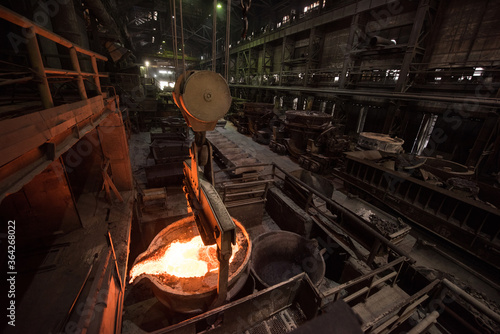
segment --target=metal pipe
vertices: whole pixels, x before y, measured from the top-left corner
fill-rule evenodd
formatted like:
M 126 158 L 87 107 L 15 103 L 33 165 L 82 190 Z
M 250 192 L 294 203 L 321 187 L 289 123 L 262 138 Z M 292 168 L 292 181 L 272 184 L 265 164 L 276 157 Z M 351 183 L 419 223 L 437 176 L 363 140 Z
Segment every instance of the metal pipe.
M 185 45 L 183 27 L 183 21 L 182 4 L 182 0 L 179 0 L 180 21 L 181 29 L 181 40 L 182 46 L 181 44 L 182 56 L 182 61 L 184 78 L 186 78 L 186 74 L 185 55 Z
M 227 0 L 226 17 L 226 30 L 225 51 L 225 76 L 226 82 L 229 82 L 229 54 L 230 34 L 230 28 L 231 20 L 230 22 L 231 12 L 231 0 Z
M 370 43 L 369 41 L 370 46 L 374 47 L 378 45 L 395 45 L 396 43 L 388 39 L 379 36 L 375 36 L 371 38 L 370 39 Z
M 421 321 L 414 327 L 411 330 L 406 333 L 408 334 L 419 334 L 426 330 L 429 326 L 435 323 L 440 314 L 438 311 L 433 311 L 433 312 L 429 314 Z
M 347 209 L 340 204 L 330 198 L 327 197 L 289 173 L 277 165 L 273 163 L 274 167 L 278 169 L 283 173 L 290 178 L 296 183 L 310 191 L 323 200 L 328 204 L 333 207 L 342 215 L 348 218 L 350 222 L 353 222 L 365 232 L 371 236 L 378 240 L 391 249 L 402 256 L 406 257 L 411 264 L 417 262 L 405 251 L 391 242 L 382 235 L 371 228 L 366 224 L 364 220 Z
M 25 77 L 21 78 L 4 80 L 0 81 L 0 86 L 6 85 L 10 85 L 20 83 L 28 82 L 34 79 L 34 77 L 32 76 L 27 76 L 29 77 Z
M 170 7 L 172 14 L 171 25 L 172 33 L 173 53 L 174 63 L 175 73 L 176 77 L 178 74 L 178 70 L 177 41 L 176 17 L 175 2 L 175 0 L 170 0 Z
M 473 306 L 485 314 L 493 320 L 500 324 L 500 315 L 493 311 L 488 307 L 484 304 L 476 299 L 460 288 L 448 280 L 443 278 L 443 283 L 446 287 L 452 291 L 457 294 Z
M 213 17 L 212 36 L 212 71 L 216 72 L 216 31 L 217 11 L 217 0 L 213 0 Z

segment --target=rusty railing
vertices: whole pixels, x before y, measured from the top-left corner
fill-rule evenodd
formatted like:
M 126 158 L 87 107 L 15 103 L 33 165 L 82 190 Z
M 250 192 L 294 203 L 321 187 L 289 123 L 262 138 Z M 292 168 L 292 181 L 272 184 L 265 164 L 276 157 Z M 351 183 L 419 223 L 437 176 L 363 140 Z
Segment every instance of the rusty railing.
M 32 68 L 40 81 L 38 87 L 42 101 L 43 107 L 47 109 L 54 107 L 53 101 L 47 77 L 47 75 L 67 75 L 77 78 L 78 91 L 82 100 L 87 100 L 87 94 L 84 82 L 84 77 L 92 77 L 96 86 L 98 94 L 102 94 L 99 77 L 107 77 L 107 75 L 99 74 L 97 64 L 97 60 L 107 61 L 107 58 L 95 52 L 85 49 L 38 25 L 32 21 L 0 5 L 0 18 L 25 29 L 24 36 L 27 42 L 27 49 Z M 45 67 L 43 61 L 42 56 L 38 42 L 37 36 L 41 36 L 50 40 L 68 49 L 73 69 L 73 70 L 58 69 Z M 90 56 L 93 72 L 81 72 L 80 63 L 78 57 L 78 53 Z

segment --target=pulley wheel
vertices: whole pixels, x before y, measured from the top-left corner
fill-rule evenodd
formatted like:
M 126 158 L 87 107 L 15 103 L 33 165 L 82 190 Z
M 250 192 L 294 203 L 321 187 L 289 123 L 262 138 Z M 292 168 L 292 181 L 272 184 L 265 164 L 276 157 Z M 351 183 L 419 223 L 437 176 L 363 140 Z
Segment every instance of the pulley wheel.
M 211 122 L 216 121 L 225 115 L 229 110 L 231 103 L 231 97 L 229 88 L 225 80 L 217 73 L 210 71 L 195 71 L 186 77 L 181 93 L 186 110 L 190 115 L 203 122 Z

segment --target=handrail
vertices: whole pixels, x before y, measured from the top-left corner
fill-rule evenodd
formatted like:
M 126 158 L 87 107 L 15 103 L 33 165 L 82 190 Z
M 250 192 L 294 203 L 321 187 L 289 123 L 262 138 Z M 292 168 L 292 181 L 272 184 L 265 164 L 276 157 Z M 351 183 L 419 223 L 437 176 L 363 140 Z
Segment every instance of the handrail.
M 478 300 L 445 278 L 442 282 L 447 288 L 455 293 L 461 297 L 467 302 L 496 322 L 500 324 L 500 315 L 492 310 L 483 303 Z
M 227 168 L 214 171 L 214 173 L 228 172 L 241 168 L 263 167 L 270 167 L 274 165 L 271 163 L 258 163 L 256 164 L 247 164 L 239 166 L 235 166 Z
M 343 290 L 369 280 L 373 278 L 380 273 L 388 269 L 395 268 L 398 264 L 400 265 L 409 260 L 404 257 L 401 257 L 377 269 L 372 271 L 369 273 L 356 278 L 337 286 L 323 292 L 323 294 L 326 298 L 326 296 L 335 295 L 335 301 L 339 293 Z M 370 287 L 370 288 L 379 284 L 384 283 L 381 281 L 377 281 L 377 284 Z M 394 276 L 385 276 L 388 277 L 386 280 L 391 278 Z M 395 276 L 394 281 L 396 280 L 398 275 Z
M 47 109 L 54 107 L 54 104 L 47 76 L 47 74 L 70 75 L 75 76 L 77 80 L 78 90 L 80 96 L 82 100 L 87 100 L 88 98 L 84 81 L 84 77 L 91 76 L 93 78 L 98 95 L 102 95 L 101 87 L 99 77 L 103 76 L 98 74 L 97 59 L 107 61 L 107 57 L 101 55 L 95 52 L 85 49 L 38 25 L 34 22 L 0 5 L 0 18 L 19 26 L 28 30 L 25 34 L 25 38 L 27 45 L 27 49 L 32 69 L 39 80 L 38 87 L 43 107 Z M 45 68 L 37 38 L 37 34 L 67 48 L 68 48 L 70 58 L 74 71 Z M 90 56 L 93 73 L 82 72 L 77 54 L 80 53 Z
M 315 189 L 310 186 L 284 170 L 273 162 L 273 174 L 278 177 L 274 172 L 277 167 L 280 171 L 288 177 L 292 179 L 295 183 L 303 187 L 309 191 L 313 193 L 320 198 L 337 211 L 344 216 L 349 218 L 350 221 L 354 223 L 359 227 L 365 232 L 384 244 L 398 254 L 403 256 L 407 258 L 410 263 L 415 263 L 416 261 L 405 251 L 390 241 L 381 234 L 376 231 L 368 226 L 364 220 L 337 202 L 330 198 L 322 194 Z M 336 224 L 336 226 L 343 230 L 345 229 L 341 225 Z
M 45 67 L 45 73 L 49 74 L 66 75 L 77 76 L 75 75 L 89 76 L 93 76 L 97 75 L 95 73 L 87 72 L 80 72 L 69 70 L 63 69 L 49 68 Z M 109 77 L 109 75 L 105 74 L 98 74 L 99 77 Z
M 107 57 L 104 56 L 92 51 L 85 49 L 46 29 L 38 25 L 34 22 L 28 19 L 5 7 L 0 5 L 0 17 L 6 20 L 23 28 L 34 28 L 35 33 L 46 38 L 64 46 L 67 48 L 75 48 L 77 52 L 105 61 L 108 61 Z

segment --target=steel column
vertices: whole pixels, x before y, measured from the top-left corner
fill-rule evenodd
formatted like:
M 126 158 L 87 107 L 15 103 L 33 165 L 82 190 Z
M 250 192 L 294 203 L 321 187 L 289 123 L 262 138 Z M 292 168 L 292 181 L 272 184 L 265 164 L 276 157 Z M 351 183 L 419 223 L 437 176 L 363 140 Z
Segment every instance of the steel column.
M 350 30 L 346 46 L 345 48 L 344 61 L 341 74 L 339 80 L 339 88 L 341 89 L 345 88 L 347 71 L 349 67 L 351 62 L 351 58 L 350 51 L 351 51 L 354 39 L 354 36 L 356 32 L 359 19 L 359 14 L 357 14 L 352 17 Z
M 426 16 L 429 11 L 430 7 L 429 0 L 422 0 L 419 5 L 417 10 L 415 19 L 413 24 L 406 51 L 403 61 L 401 66 L 400 75 L 396 84 L 395 91 L 404 93 L 410 72 L 410 66 L 414 59 L 419 42 L 419 40 Z

